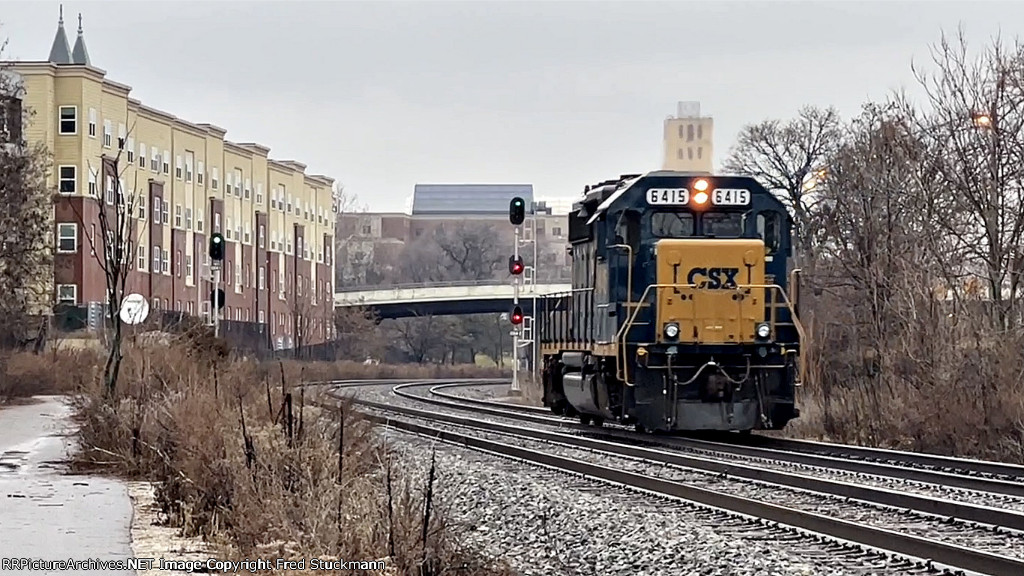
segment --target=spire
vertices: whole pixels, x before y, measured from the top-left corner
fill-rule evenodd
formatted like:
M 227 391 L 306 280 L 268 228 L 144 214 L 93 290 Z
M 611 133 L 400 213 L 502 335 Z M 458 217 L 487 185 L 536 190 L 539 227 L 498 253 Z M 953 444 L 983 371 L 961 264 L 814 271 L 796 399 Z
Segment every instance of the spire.
M 53 63 L 60 64 L 68 64 L 72 63 L 71 52 L 64 29 L 63 10 L 62 4 L 60 7 L 60 15 L 58 27 L 51 49 L 48 60 Z
M 77 39 L 72 54 L 72 60 L 74 64 L 85 65 L 91 65 L 85 44 L 82 25 L 82 16 L 80 12 L 78 16 L 79 23 Z

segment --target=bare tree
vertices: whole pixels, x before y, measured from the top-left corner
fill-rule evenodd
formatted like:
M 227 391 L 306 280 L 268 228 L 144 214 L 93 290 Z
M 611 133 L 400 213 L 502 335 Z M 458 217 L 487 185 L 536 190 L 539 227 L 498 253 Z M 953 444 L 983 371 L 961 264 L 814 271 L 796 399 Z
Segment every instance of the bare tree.
M 838 147 L 841 135 L 841 118 L 834 108 L 821 109 L 807 106 L 801 109 L 796 118 L 786 122 L 779 120 L 768 120 L 743 127 L 724 165 L 725 171 L 753 175 L 767 188 L 778 195 L 789 207 L 795 220 L 795 236 L 800 253 L 805 253 L 809 248 L 808 220 L 814 209 L 814 196 L 812 192 L 817 181 L 824 177 L 827 168 L 825 161 Z
M 425 363 L 433 356 L 444 349 L 444 344 L 439 328 L 442 323 L 439 318 L 431 315 L 397 319 L 391 326 L 396 337 L 395 339 L 400 348 L 417 362 L 421 364 Z
M 138 198 L 146 192 L 139 190 L 137 177 L 131 189 L 125 186 L 125 175 L 130 167 L 130 163 L 121 163 L 128 136 L 135 131 L 132 124 L 123 136 L 118 136 L 115 146 L 116 152 L 113 156 L 101 155 L 97 167 L 91 162 L 87 162 L 87 169 L 98 176 L 97 181 L 103 183 L 102 190 L 91 191 L 81 199 L 83 208 L 92 205 L 94 210 L 79 210 L 73 201 L 69 203 L 83 231 L 96 223 L 98 239 L 86 233 L 92 254 L 104 274 L 106 318 L 111 334 L 107 341 L 108 350 L 104 368 L 104 381 L 107 395 L 112 398 L 117 385 L 123 355 L 121 348 L 123 336 L 122 325 L 119 315 L 121 304 L 126 294 L 126 285 L 130 274 L 135 268 L 135 259 L 140 231 L 136 229 Z M 87 212 L 95 212 L 94 217 Z
M 385 342 L 378 325 L 379 318 L 373 309 L 361 307 L 346 307 L 334 309 L 334 323 L 336 334 L 334 340 L 338 359 L 362 359 L 378 351 L 384 347 Z
M 1024 47 L 1018 42 L 1008 48 L 998 38 L 977 58 L 970 58 L 962 29 L 954 41 L 944 35 L 932 52 L 935 71 L 929 75 L 915 68 L 915 72 L 927 95 L 928 111 L 917 118 L 916 126 L 928 149 L 922 173 L 936 194 L 942 195 L 950 209 L 934 224 L 945 231 L 967 258 L 966 271 L 977 273 L 984 279 L 993 302 L 993 319 L 1005 329 L 1020 307 L 1021 274 L 1024 269 L 1024 65 Z
M 34 340 L 38 352 L 44 342 L 46 310 L 52 301 L 50 282 L 54 248 L 48 242 L 51 230 L 52 193 L 46 181 L 49 166 L 48 153 L 43 145 L 28 146 L 23 139 L 23 129 L 33 113 L 22 106 L 24 91 L 19 78 L 0 66 L 0 231 L 0 291 L 5 295 L 0 300 L 0 315 L 4 316 L 0 334 L 0 346 L 22 345 Z M 0 42 L 0 62 L 6 45 Z

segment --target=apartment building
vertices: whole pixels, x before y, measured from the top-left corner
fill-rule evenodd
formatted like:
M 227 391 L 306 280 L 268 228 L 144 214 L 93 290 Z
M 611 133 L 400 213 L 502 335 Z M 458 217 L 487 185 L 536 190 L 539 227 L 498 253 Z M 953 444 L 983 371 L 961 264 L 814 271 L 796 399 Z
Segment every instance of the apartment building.
M 337 284 L 342 285 L 369 285 L 405 281 L 395 267 L 407 246 L 428 240 L 437 228 L 454 229 L 459 226 L 469 224 L 486 226 L 493 234 L 493 241 L 498 250 L 506 249 L 511 256 L 514 229 L 508 221 L 509 201 L 516 196 L 522 197 L 528 204 L 535 203 L 538 246 L 538 279 L 544 281 L 561 279 L 567 275 L 569 267 L 567 248 L 567 216 L 571 201 L 567 199 L 535 199 L 532 185 L 500 184 L 417 184 L 414 189 L 408 213 L 379 213 L 369 212 L 342 214 L 338 223 L 337 262 Z M 532 245 L 522 249 L 528 263 L 532 258 Z M 495 276 L 502 277 L 508 274 L 503 267 L 499 267 Z M 563 209 L 553 210 L 551 204 Z
M 253 327 L 275 348 L 318 343 L 332 336 L 334 259 L 332 250 L 336 209 L 333 178 L 306 173 L 306 165 L 296 161 L 271 159 L 266 145 L 227 141 L 225 129 L 212 124 L 191 122 L 145 105 L 131 96 L 131 87 L 111 80 L 89 60 L 80 20 L 75 49 L 69 49 L 62 17 L 47 61 L 6 63 L 25 85 L 23 105 L 35 114 L 22 131 L 27 143 L 43 142 L 53 155 L 51 182 L 57 193 L 54 209 L 55 257 L 53 287 L 55 303 L 81 306 L 105 300 L 105 275 L 95 254 L 104 247 L 99 218 L 101 210 L 131 209 L 134 268 L 128 279 L 127 288 L 150 299 L 152 311 L 173 311 L 212 318 L 208 240 L 210 233 L 222 233 L 226 242 L 221 284 L 226 296 L 220 319 Z
M 711 117 L 701 116 L 699 102 L 679 102 L 677 106 L 677 115 L 668 117 L 664 123 L 664 154 L 663 169 L 670 170 L 705 172 L 713 172 L 713 121 Z

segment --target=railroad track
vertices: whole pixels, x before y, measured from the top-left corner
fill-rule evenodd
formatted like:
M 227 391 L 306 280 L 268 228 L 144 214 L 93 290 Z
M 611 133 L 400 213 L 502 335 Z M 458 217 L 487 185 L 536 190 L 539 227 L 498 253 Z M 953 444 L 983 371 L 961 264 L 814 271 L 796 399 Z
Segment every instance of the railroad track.
M 407 417 L 388 424 L 416 433 L 595 478 L 755 517 L 920 559 L 930 559 L 936 563 L 985 574 L 1024 574 L 1024 562 L 1007 554 L 995 553 L 984 548 L 1000 548 L 998 540 L 1022 538 L 1018 530 L 1024 530 L 1024 515 L 999 509 L 919 496 L 913 494 L 762 469 L 622 443 L 622 437 L 611 441 L 507 424 L 357 399 L 360 404 L 389 413 L 399 413 Z M 628 471 L 621 466 L 613 468 L 585 461 L 578 455 L 558 456 L 535 445 L 527 448 L 481 437 L 481 432 L 502 434 L 594 453 L 651 462 L 739 479 L 847 498 L 882 506 L 895 507 L 974 522 L 981 526 L 977 539 L 963 543 L 944 542 L 920 536 L 748 498 L 730 492 L 707 490 L 675 479 Z M 408 382 L 393 388 L 395 394 L 406 399 L 463 410 L 472 404 L 490 413 L 496 408 L 486 406 L 487 401 L 462 403 L 415 394 L 416 389 L 429 388 L 432 392 L 461 383 L 457 381 Z M 564 419 L 542 417 L 545 423 L 566 424 Z M 379 422 L 389 422 L 389 417 L 379 414 L 371 417 Z M 442 422 L 460 429 L 441 429 L 435 425 Z M 946 530 L 943 537 L 956 538 L 956 527 L 952 531 Z M 432 424 L 410 422 L 408 417 L 420 419 Z M 911 526 L 918 520 L 911 517 L 908 521 Z M 368 382 L 345 385 L 365 386 Z M 513 411 L 521 415 L 529 411 Z
M 545 408 L 467 397 L 447 392 L 450 388 L 499 384 L 491 381 L 436 383 L 429 391 L 431 398 L 418 395 L 416 399 L 458 409 L 462 405 L 465 409 L 546 424 L 557 424 L 582 431 L 593 437 L 684 449 L 706 454 L 729 454 L 739 457 L 785 462 L 796 465 L 822 467 L 851 473 L 890 477 L 904 480 L 1024 498 L 1024 466 L 1011 464 L 899 451 L 757 436 L 745 437 L 737 435 L 730 441 L 705 440 L 692 437 L 641 435 L 620 426 L 598 428 L 582 425 L 571 419 L 555 416 Z

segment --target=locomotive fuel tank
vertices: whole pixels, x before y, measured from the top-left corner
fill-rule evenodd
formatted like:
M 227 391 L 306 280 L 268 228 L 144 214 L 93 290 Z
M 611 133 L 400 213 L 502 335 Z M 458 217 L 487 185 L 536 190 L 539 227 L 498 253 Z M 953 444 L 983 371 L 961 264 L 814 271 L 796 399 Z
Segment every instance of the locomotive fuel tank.
M 765 289 L 740 287 L 765 284 L 764 243 L 758 239 L 663 239 L 656 242 L 657 284 L 662 286 L 687 284 L 695 287 L 659 288 L 656 309 L 659 341 L 701 344 L 732 344 L 755 343 L 757 326 L 765 320 Z

